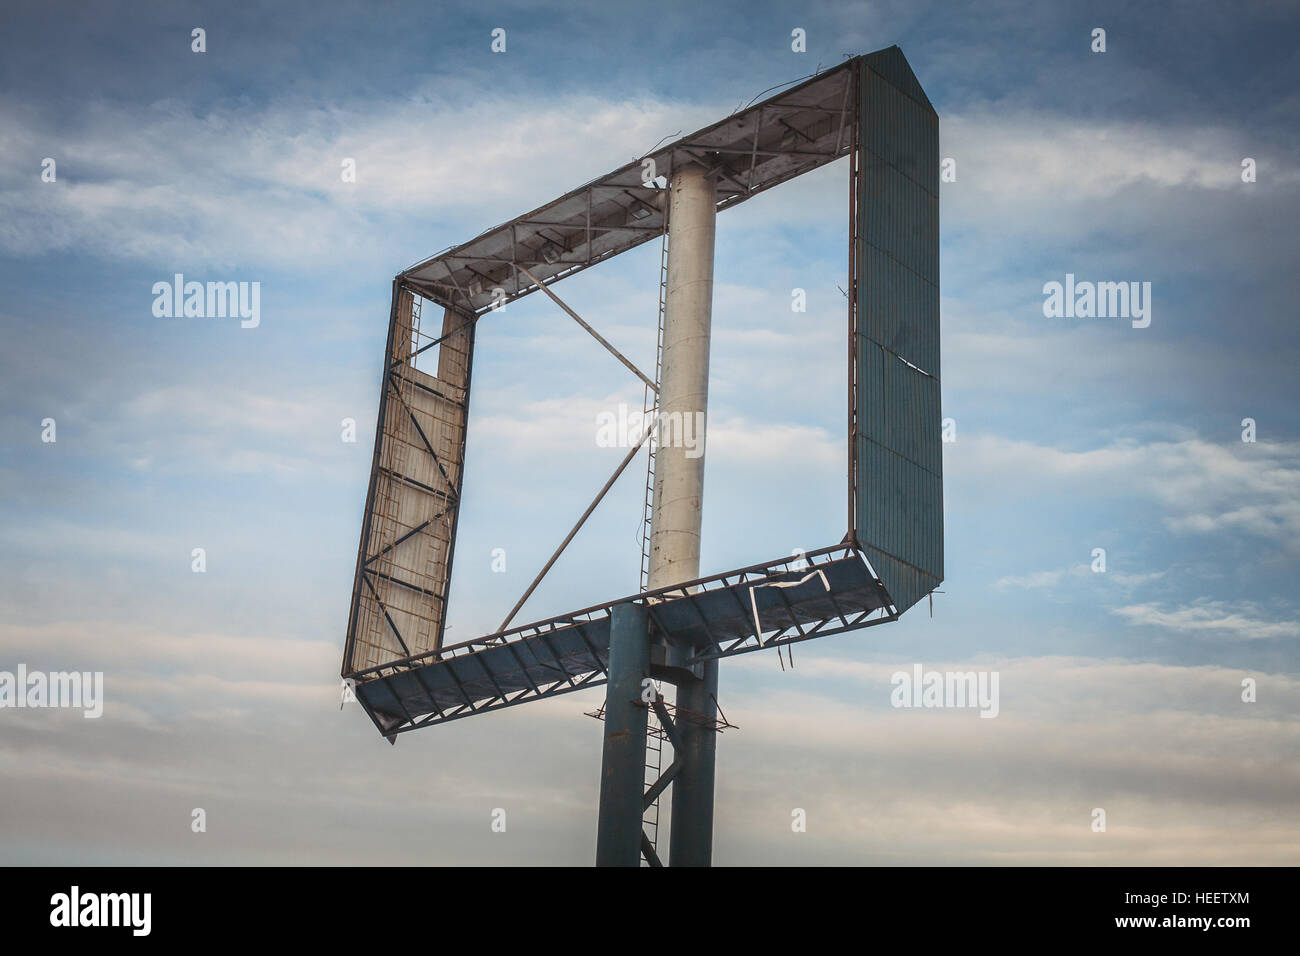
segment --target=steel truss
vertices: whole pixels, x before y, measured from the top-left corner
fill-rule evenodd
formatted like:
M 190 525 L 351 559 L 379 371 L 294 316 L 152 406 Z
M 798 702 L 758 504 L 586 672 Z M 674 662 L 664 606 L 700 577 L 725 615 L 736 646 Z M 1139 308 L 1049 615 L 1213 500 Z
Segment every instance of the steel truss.
M 796 557 L 790 556 L 595 605 L 588 608 L 387 663 L 346 675 L 356 681 L 355 694 L 380 731 L 388 737 L 435 724 L 605 684 L 607 676 L 610 616 L 615 605 L 630 603 L 644 604 L 650 620 L 652 640 L 685 649 L 684 666 L 860 629 L 894 620 L 897 616 L 886 592 L 858 548 L 844 542 Z

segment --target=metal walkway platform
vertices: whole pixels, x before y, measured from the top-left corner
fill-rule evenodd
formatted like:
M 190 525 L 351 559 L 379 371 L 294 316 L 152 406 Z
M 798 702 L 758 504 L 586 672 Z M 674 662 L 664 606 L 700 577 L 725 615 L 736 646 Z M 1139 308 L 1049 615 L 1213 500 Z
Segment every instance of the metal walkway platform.
M 390 737 L 416 728 L 606 683 L 610 613 L 620 603 L 646 604 L 651 621 L 652 638 L 693 649 L 691 662 L 729 656 L 875 625 L 897 618 L 888 594 L 858 550 L 842 543 L 797 557 L 785 558 L 660 590 L 636 595 L 346 675 L 355 682 L 355 695 L 383 735 Z

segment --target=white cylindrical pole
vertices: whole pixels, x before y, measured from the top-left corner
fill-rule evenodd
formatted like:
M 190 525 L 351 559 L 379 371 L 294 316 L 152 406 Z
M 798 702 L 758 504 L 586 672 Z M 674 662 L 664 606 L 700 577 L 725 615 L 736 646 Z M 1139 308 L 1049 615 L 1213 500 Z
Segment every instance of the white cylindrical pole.
M 652 590 L 698 578 L 704 471 L 705 427 L 707 409 L 716 207 L 714 177 L 700 166 L 690 165 L 674 171 L 670 188 L 669 243 L 662 361 L 659 397 L 660 428 L 655 462 L 648 589 Z

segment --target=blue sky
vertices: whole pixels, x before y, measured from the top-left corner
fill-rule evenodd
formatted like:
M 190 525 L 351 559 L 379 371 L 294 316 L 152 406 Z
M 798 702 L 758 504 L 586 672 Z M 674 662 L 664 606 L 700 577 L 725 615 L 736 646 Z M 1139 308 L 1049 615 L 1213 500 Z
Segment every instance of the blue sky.
M 953 862 L 1296 863 L 1300 430 L 1297 418 L 1298 17 L 1290 5 L 762 4 L 249 5 L 105 4 L 5 9 L 0 39 L 0 668 L 104 670 L 108 702 L 98 722 L 62 711 L 0 711 L 3 859 L 16 862 L 590 862 L 594 839 L 599 690 L 410 735 L 390 749 L 353 705 L 339 711 L 337 675 L 370 456 L 391 278 L 400 270 L 730 112 L 768 88 L 897 42 L 941 115 L 941 153 L 958 164 L 941 194 L 944 416 L 956 420 L 957 440 L 945 446 L 946 578 L 931 619 L 923 604 L 896 624 L 796 647 L 793 673 L 765 654 L 724 662 L 719 701 L 739 730 L 719 742 L 718 863 Z M 838 541 L 843 533 L 846 166 L 838 162 L 719 217 L 703 571 L 716 571 Z M 492 630 L 622 455 L 593 443 L 595 414 L 642 398 L 635 381 L 546 300 L 531 296 L 481 325 L 449 640 Z M 636 589 L 640 475 L 631 469 L 520 616 L 538 619 Z M 645 247 L 565 282 L 557 291 L 643 368 L 653 363 L 658 248 Z M 889 674 L 912 665 L 1000 671 L 1001 715 L 890 709 Z M 262 323 L 154 317 L 151 286 L 179 271 L 192 279 L 261 282 Z M 1065 277 L 1152 283 L 1152 322 L 1044 318 L 1042 285 Z M 790 833 L 790 808 L 808 809 L 808 833 Z M 507 834 L 490 832 L 492 807 L 510 811 Z M 1091 808 L 1108 808 L 1108 833 L 1090 831 Z M 191 808 L 208 810 L 209 832 L 190 832 Z M 789 312 L 794 287 L 808 290 L 808 313 Z M 191 548 L 206 548 L 208 572 L 190 572 Z M 1107 52 L 1089 52 L 1093 27 L 1107 30 Z M 190 52 L 192 28 L 207 30 L 207 53 Z M 355 445 L 339 440 L 345 417 L 360 425 Z M 1259 682 L 1257 703 L 1239 700 L 1244 678 Z M 357 159 L 357 183 L 340 181 L 343 158 Z M 507 52 L 490 53 L 493 28 L 507 30 Z M 490 571 L 494 547 L 507 549 L 507 573 Z M 793 28 L 807 30 L 807 53 L 790 51 Z M 40 442 L 45 417 L 57 420 L 57 443 Z M 57 182 L 41 182 L 43 158 L 57 160 Z M 1242 418 L 1256 420 L 1257 442 L 1241 442 Z M 1096 547 L 1106 548 L 1107 573 L 1089 570 Z M 1257 161 L 1257 182 L 1241 182 L 1244 157 Z

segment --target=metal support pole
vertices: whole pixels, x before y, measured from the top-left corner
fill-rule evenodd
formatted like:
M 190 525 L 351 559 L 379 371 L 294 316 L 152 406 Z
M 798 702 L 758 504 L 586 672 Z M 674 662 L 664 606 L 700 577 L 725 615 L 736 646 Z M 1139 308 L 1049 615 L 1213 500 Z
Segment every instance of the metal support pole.
M 645 747 L 649 706 L 641 701 L 643 683 L 649 676 L 649 636 L 647 611 L 639 604 L 620 604 L 613 607 L 611 615 L 609 661 L 605 713 L 596 862 L 598 866 L 639 866 L 643 831 L 642 825 L 645 766 Z
M 682 748 L 678 756 L 682 766 L 672 786 L 669 864 L 674 867 L 685 866 L 707 867 L 711 865 L 716 748 L 718 732 L 713 726 L 701 726 L 691 721 L 681 720 L 677 726 Z M 717 712 L 718 662 L 715 658 L 702 664 L 703 676 L 699 679 L 688 679 L 677 683 L 677 707 L 714 720 Z
M 670 187 L 669 244 L 661 378 L 659 395 L 660 443 L 656 451 L 648 588 L 653 590 L 698 578 L 704 470 L 704 423 L 707 410 L 716 205 L 715 179 L 709 171 L 695 164 L 675 169 Z M 680 745 L 675 742 L 677 773 L 672 782 L 670 866 L 708 866 L 711 860 L 716 730 L 685 720 L 678 722 Z M 700 666 L 698 678 L 686 677 L 677 683 L 677 708 L 712 719 L 717 710 L 718 664 L 713 660 Z M 692 448 L 686 440 L 693 435 L 697 445 Z
M 708 393 L 715 226 L 715 181 L 701 166 L 688 165 L 675 171 L 671 182 L 668 255 L 658 428 L 652 508 L 649 591 L 698 578 L 705 452 L 705 429 Z

